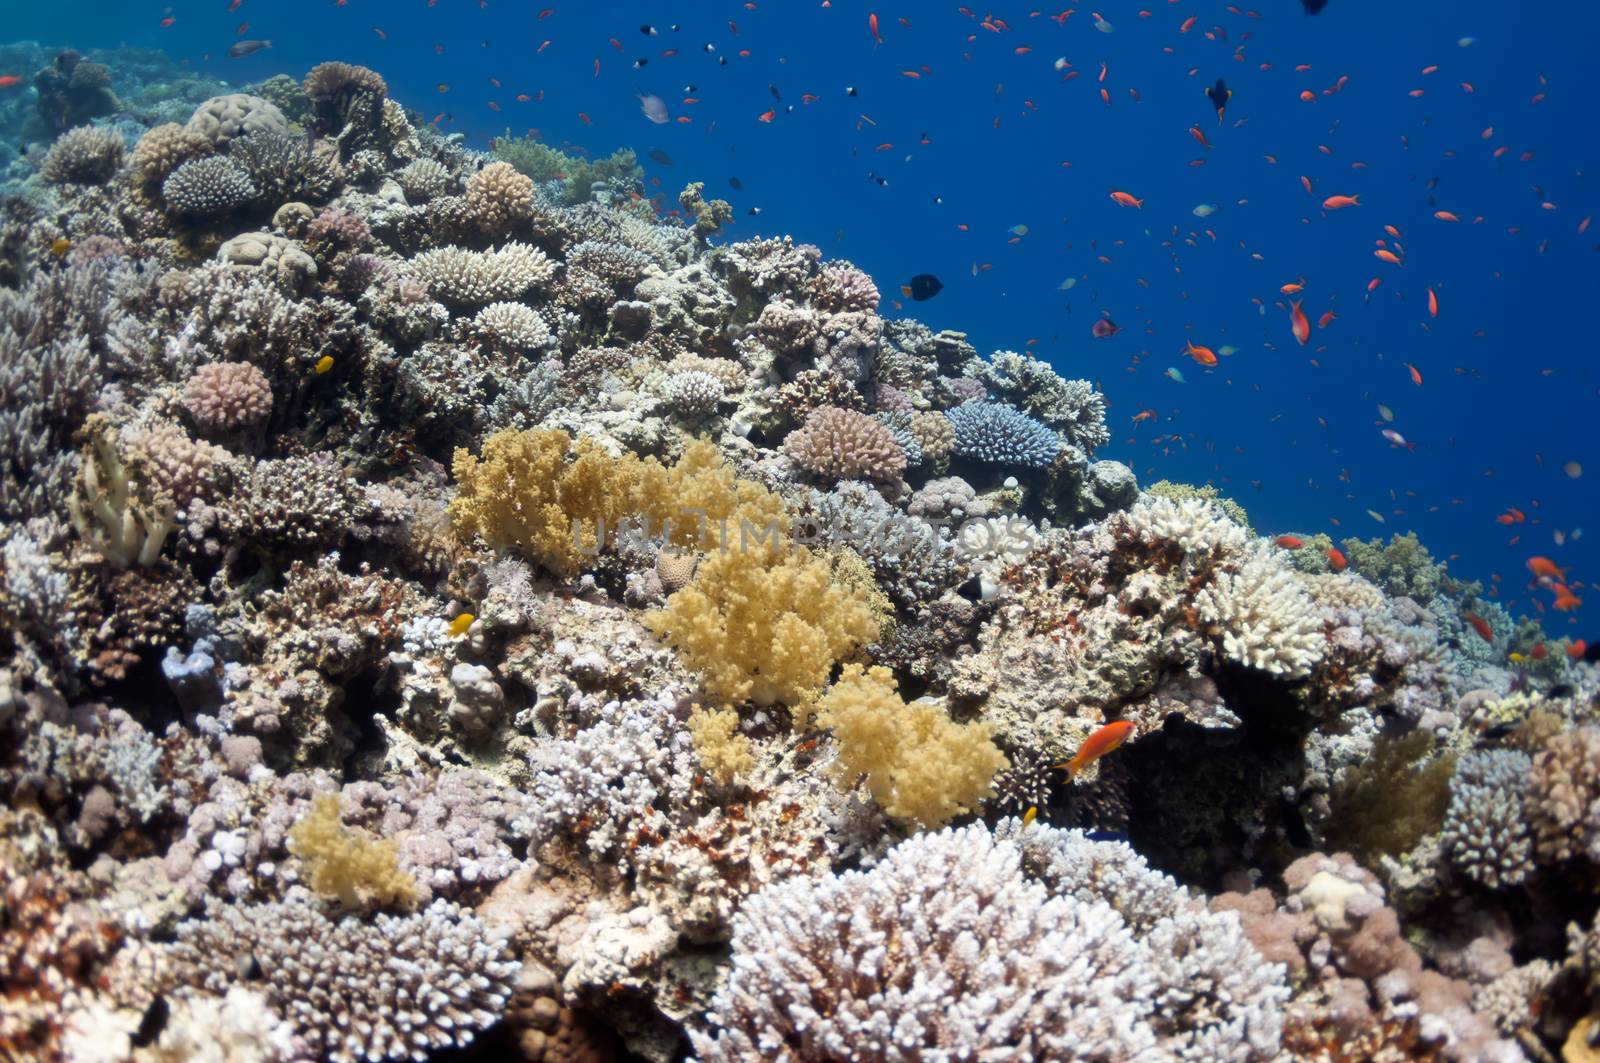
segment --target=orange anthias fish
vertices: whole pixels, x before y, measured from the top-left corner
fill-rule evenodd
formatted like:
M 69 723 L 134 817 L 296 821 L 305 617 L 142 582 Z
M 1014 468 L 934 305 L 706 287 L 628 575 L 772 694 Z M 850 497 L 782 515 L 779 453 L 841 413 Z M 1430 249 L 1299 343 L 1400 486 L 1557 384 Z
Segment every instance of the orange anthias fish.
M 1195 345 L 1187 340 L 1184 353 L 1192 358 L 1199 364 L 1206 367 L 1215 366 L 1218 360 L 1214 352 L 1208 347 Z
M 1300 301 L 1295 301 L 1291 307 L 1291 325 L 1293 334 L 1300 345 L 1307 345 L 1310 335 L 1310 323 L 1302 309 Z
M 1070 761 L 1054 766 L 1066 770 L 1069 781 L 1090 764 L 1120 747 L 1132 734 L 1135 726 L 1130 720 L 1110 722 L 1099 728 L 1086 739 Z
M 1551 559 L 1543 556 L 1534 556 L 1527 560 L 1526 565 L 1530 572 L 1537 578 L 1547 577 L 1558 580 L 1565 578 L 1565 570 L 1557 567 Z
M 1343 572 L 1347 566 L 1347 560 L 1341 551 L 1336 548 L 1329 546 L 1326 551 L 1326 556 L 1329 562 L 1330 568 L 1335 572 Z
M 1493 632 L 1486 620 L 1476 614 L 1468 613 L 1463 617 L 1478 635 L 1486 642 L 1493 643 L 1494 639 Z
M 1579 639 L 1572 642 L 1567 646 L 1566 653 L 1570 660 L 1582 660 L 1587 650 L 1587 645 L 1584 639 Z
M 1299 549 L 1303 544 L 1302 540 L 1293 535 L 1285 534 L 1277 537 L 1274 541 L 1277 546 L 1287 549 Z
M 1136 198 L 1130 194 L 1122 191 L 1114 191 L 1110 193 L 1110 198 L 1121 206 L 1140 208 L 1142 207 L 1142 200 Z
M 1323 202 L 1323 209 L 1330 211 L 1343 209 L 1353 206 L 1359 206 L 1359 196 L 1352 196 L 1334 195 L 1326 198 Z

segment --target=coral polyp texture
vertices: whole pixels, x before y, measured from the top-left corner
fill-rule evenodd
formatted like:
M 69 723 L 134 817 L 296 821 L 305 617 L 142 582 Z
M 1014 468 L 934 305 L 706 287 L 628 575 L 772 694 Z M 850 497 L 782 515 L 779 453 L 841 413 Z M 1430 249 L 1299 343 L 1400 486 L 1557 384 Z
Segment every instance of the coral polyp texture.
M 37 75 L 0 108 L 26 110 L 36 146 L 10 163 L 0 238 L 0 1058 L 34 1060 L 420 1060 L 480 1049 L 484 1058 L 685 1060 L 1513 1061 L 1591 1058 L 1600 982 L 1595 922 L 1600 836 L 1596 666 L 1437 561 L 1414 536 L 1344 541 L 1341 567 L 1324 537 L 1262 537 L 1217 486 L 1139 485 L 1108 428 L 1105 397 L 1063 357 L 992 351 L 911 318 L 890 285 L 798 236 L 766 235 L 698 180 L 656 196 L 632 150 L 586 159 L 508 132 L 484 155 L 406 109 L 378 71 L 342 62 L 229 87 L 152 55 L 130 69 L 20 45 Z

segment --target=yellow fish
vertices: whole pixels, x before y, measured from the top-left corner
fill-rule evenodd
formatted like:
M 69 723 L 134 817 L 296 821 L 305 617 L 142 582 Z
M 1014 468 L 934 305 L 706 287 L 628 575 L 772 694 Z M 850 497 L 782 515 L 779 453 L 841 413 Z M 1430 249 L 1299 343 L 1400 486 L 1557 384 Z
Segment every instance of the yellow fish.
M 1508 659 L 1510 662 L 1519 664 L 1524 662 L 1528 659 L 1523 654 L 1515 652 L 1508 653 Z
M 333 367 L 335 360 L 331 355 L 324 355 L 314 364 L 313 369 L 314 374 L 319 375 L 325 374 Z
M 476 618 L 473 614 L 465 612 L 457 616 L 450 624 L 448 628 L 448 634 L 452 637 L 459 637 L 464 636 Z
M 1025 813 L 1022 819 L 1022 828 L 1025 829 L 1035 821 L 1038 811 L 1037 806 L 1030 806 Z
M 53 255 L 59 259 L 65 256 L 71 245 L 69 240 L 64 237 L 57 237 L 50 243 L 50 250 Z

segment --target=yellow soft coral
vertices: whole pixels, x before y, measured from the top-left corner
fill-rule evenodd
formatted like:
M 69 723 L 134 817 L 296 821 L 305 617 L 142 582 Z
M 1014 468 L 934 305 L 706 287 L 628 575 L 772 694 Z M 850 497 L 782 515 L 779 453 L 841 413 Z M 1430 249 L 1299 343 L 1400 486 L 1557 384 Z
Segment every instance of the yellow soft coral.
M 573 575 L 596 549 L 602 526 L 607 542 L 613 541 L 624 521 L 640 522 L 652 536 L 667 530 L 671 546 L 689 550 L 714 548 L 726 539 L 730 548 L 770 549 L 756 544 L 775 540 L 785 527 L 781 499 L 756 483 L 738 480 L 709 440 L 694 441 L 670 469 L 655 459 L 611 455 L 601 444 L 583 437 L 574 442 L 560 429 L 536 429 L 527 431 L 504 430 L 485 439 L 480 457 L 458 448 L 452 463 L 458 487 L 449 509 L 456 532 L 461 538 L 479 537 L 494 550 L 514 550 L 562 575 Z
M 865 774 L 869 792 L 890 817 L 932 829 L 944 825 L 958 814 L 974 810 L 991 791 L 993 776 L 1008 763 L 991 739 L 991 728 L 984 723 L 955 724 L 938 705 L 923 701 L 907 704 L 899 697 L 891 671 L 880 666 L 867 670 L 852 663 L 819 703 L 819 724 L 832 730 L 837 747 L 836 773 L 840 785 L 850 787 Z
M 393 841 L 373 839 L 362 831 L 348 829 L 343 825 L 338 794 L 327 793 L 315 795 L 311 810 L 289 830 L 290 850 L 306 865 L 310 889 L 350 910 L 370 906 L 409 906 L 415 901 L 415 880 L 399 866 Z
M 726 703 L 807 705 L 823 687 L 835 663 L 878 635 L 881 619 L 863 594 L 833 579 L 828 561 L 801 547 L 787 553 L 755 547 L 744 549 L 736 542 L 727 549 L 713 552 L 702 560 L 690 585 L 670 596 L 664 608 L 645 615 L 645 624 L 673 645 L 690 668 L 699 673 L 706 694 Z
M 749 740 L 737 730 L 740 719 L 734 710 L 722 707 L 713 709 L 699 708 L 690 714 L 687 723 L 697 758 L 710 775 L 721 785 L 729 785 L 737 775 L 750 771 L 755 763 Z

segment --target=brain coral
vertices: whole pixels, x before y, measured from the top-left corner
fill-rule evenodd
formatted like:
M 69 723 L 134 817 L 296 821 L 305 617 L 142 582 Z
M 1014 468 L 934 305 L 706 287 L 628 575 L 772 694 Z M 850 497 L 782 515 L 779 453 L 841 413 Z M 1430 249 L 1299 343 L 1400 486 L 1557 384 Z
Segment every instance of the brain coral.
M 288 134 L 288 122 L 282 112 L 272 103 L 259 97 L 237 93 L 214 97 L 201 104 L 192 115 L 185 127 L 188 132 L 203 136 L 215 146 L 224 147 L 234 138 L 257 132 Z
M 548 280 L 554 274 L 555 266 L 539 249 L 523 243 L 511 242 L 496 250 L 478 252 L 452 247 L 430 250 L 410 260 L 408 266 L 413 276 L 426 285 L 435 298 L 460 306 L 481 306 L 494 302 L 516 300 L 531 288 Z
M 224 243 L 218 250 L 218 260 L 234 271 L 259 270 L 271 276 L 290 290 L 317 276 L 317 263 L 292 240 L 269 233 L 252 232 L 243 234 Z
M 270 414 L 273 400 L 272 390 L 264 374 L 253 364 L 242 362 L 219 362 L 200 366 L 186 383 L 183 400 L 197 427 L 204 433 L 226 434 L 259 424 Z
M 258 191 L 245 170 L 233 160 L 222 155 L 187 161 L 172 171 L 162 184 L 163 198 L 175 213 L 197 217 L 212 217 L 225 214 L 255 198 Z
M 739 1060 L 838 1061 L 868 1059 L 1054 1059 L 1101 1063 L 1190 1059 L 1249 1061 L 1275 1059 L 1281 1030 L 1282 968 L 1264 966 L 1231 918 L 1209 918 L 1186 907 L 1162 921 L 1142 940 L 1108 901 L 1121 901 L 1114 891 L 1088 898 L 1056 893 L 1023 873 L 1023 850 L 979 825 L 918 835 L 899 845 L 871 870 L 787 881 L 756 893 L 734 918 L 732 974 L 711 1005 L 714 1034 L 690 1033 L 696 1052 L 709 1063 Z
M 1047 467 L 1061 450 L 1061 438 L 1044 425 L 1008 406 L 996 403 L 974 401 L 945 412 L 954 430 L 954 452 L 960 455 L 993 464 L 1033 467 Z
M 66 131 L 55 141 L 41 164 L 40 175 L 50 183 L 99 184 L 110 178 L 122 163 L 124 152 L 123 139 L 115 130 L 89 126 L 81 126 Z
M 466 189 L 466 201 L 468 209 L 482 228 L 489 232 L 501 232 L 531 215 L 534 203 L 534 182 L 506 162 L 495 162 L 484 167 L 468 179 Z
M 790 433 L 783 442 L 785 453 L 798 465 L 811 474 L 831 479 L 868 479 L 891 483 L 901 477 L 906 467 L 906 455 L 886 425 L 865 414 L 832 406 L 824 406 L 810 412 L 804 426 Z

